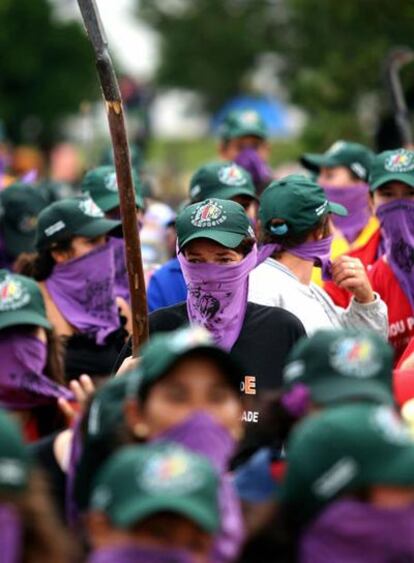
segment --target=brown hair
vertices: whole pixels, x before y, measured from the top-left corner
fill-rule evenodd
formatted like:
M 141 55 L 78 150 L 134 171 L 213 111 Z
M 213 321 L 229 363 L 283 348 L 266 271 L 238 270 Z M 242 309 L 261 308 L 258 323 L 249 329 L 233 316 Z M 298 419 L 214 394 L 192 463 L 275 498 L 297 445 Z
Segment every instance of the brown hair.
M 72 246 L 73 235 L 71 237 L 63 239 L 55 243 L 50 247 L 46 248 L 34 253 L 21 253 L 13 265 L 13 271 L 21 275 L 33 278 L 37 281 L 45 281 L 51 274 L 55 265 L 55 261 L 52 256 L 52 250 L 57 251 L 69 251 Z
M 256 242 L 255 238 L 249 236 L 244 238 L 236 248 L 234 248 L 230 249 L 240 254 L 244 257 L 248 255 L 251 251 L 253 247 Z M 185 244 L 184 246 L 181 250 L 184 254 L 185 256 L 186 246 Z M 222 246 L 226 247 L 224 246 L 226 245 L 221 245 Z
M 311 228 L 303 232 L 283 235 L 277 235 L 270 233 L 262 227 L 260 235 L 260 242 L 264 244 L 272 244 L 276 243 L 282 245 L 284 250 L 298 246 L 308 241 L 309 235 L 318 231 L 322 231 L 323 237 L 324 239 L 329 233 L 329 214 L 327 214 Z M 270 222 L 275 226 L 284 224 L 283 220 L 275 219 Z M 280 256 L 283 251 L 275 254 Z

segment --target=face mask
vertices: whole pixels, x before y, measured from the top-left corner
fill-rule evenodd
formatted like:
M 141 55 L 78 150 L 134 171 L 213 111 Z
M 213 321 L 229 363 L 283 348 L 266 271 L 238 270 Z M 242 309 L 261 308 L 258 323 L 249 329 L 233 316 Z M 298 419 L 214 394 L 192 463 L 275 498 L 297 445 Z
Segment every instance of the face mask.
M 305 384 L 298 383 L 292 387 L 289 391 L 283 393 L 281 399 L 281 403 L 285 410 L 294 418 L 302 418 L 309 411 L 311 404 L 311 395 L 310 390 Z
M 0 377 L 0 406 L 7 409 L 30 409 L 34 407 L 55 403 L 57 399 L 61 397 L 70 400 L 74 400 L 73 394 L 67 389 L 50 380 L 43 372 L 47 358 L 47 345 L 34 336 L 15 333 L 9 333 L 0 337 L 0 356 L 1 360 Z
M 242 261 L 234 264 L 224 265 L 205 263 L 192 263 L 187 260 L 182 253 L 178 253 L 178 258 L 188 290 L 187 303 L 187 311 L 191 323 L 203 326 L 210 331 L 217 345 L 227 350 L 231 349 L 239 336 L 244 320 L 247 306 L 248 284 L 248 275 L 257 266 L 257 250 L 256 245 Z
M 255 149 L 251 148 L 246 148 L 239 153 L 235 160 L 236 163 L 250 173 L 254 184 L 259 187 L 269 184 L 272 178 L 272 172 L 268 165 L 262 160 Z
M 344 217 L 333 214 L 332 220 L 336 228 L 340 230 L 349 243 L 353 243 L 367 223 L 371 215 L 369 207 L 369 185 L 365 183 L 360 183 L 356 185 L 340 187 L 341 188 L 327 185 L 322 185 L 328 200 L 343 205 L 348 211 L 348 215 Z
M 332 266 L 330 258 L 332 241 L 333 241 L 333 236 L 329 236 L 319 240 L 306 242 L 293 248 L 286 249 L 287 252 L 305 260 L 314 262 L 313 263 L 322 269 L 322 280 L 332 280 L 332 274 L 331 270 Z
M 23 544 L 22 537 L 22 523 L 17 509 L 11 505 L 2 503 L 0 506 L 0 545 L 1 559 L 2 563 L 20 563 L 22 554 L 21 552 L 21 548 Z
M 193 559 L 190 554 L 184 551 L 168 548 L 146 547 L 135 545 L 131 546 L 124 546 L 103 548 L 98 550 L 91 554 L 88 563 L 191 563 Z
M 124 298 L 129 304 L 130 298 L 128 280 L 128 276 L 125 255 L 125 246 L 123 238 L 111 237 L 110 239 L 110 243 L 113 249 L 114 255 L 115 277 L 115 295 Z
M 413 249 L 414 245 L 414 201 L 404 199 L 400 199 L 380 206 L 377 211 L 377 215 L 379 219 L 384 240 L 385 254 L 390 265 L 411 305 L 414 310 L 414 253 Z
M 81 332 L 90 336 L 99 344 L 104 344 L 106 337 L 120 327 L 120 321 L 115 298 L 115 278 L 113 248 L 109 242 L 83 256 L 55 266 L 52 274 L 46 281 L 47 288 L 54 302 L 67 321 Z
M 300 549 L 301 553 L 300 562 L 309 563 L 316 561 L 320 563 L 330 563 L 337 560 L 343 563 L 407 563 L 414 560 L 414 506 L 389 509 L 379 508 L 369 504 L 352 500 L 345 500 L 336 502 L 325 510 L 308 528 L 303 537 Z

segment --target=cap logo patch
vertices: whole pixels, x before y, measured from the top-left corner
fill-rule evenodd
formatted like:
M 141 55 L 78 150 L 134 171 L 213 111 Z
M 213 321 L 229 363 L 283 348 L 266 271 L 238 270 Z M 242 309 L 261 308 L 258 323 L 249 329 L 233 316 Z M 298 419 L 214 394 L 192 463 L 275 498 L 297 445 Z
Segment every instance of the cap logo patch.
M 33 232 L 36 228 L 37 224 L 37 216 L 33 215 L 28 215 L 23 217 L 19 224 L 19 228 L 20 232 L 25 233 L 29 233 Z
M 221 224 L 225 222 L 227 218 L 227 216 L 223 209 L 222 205 L 219 204 L 209 199 L 208 201 L 197 207 L 191 216 L 191 222 L 194 226 L 202 228 L 207 227 L 213 227 Z
M 25 287 L 20 282 L 9 277 L 6 277 L 0 284 L 0 310 L 1 312 L 17 310 L 27 305 L 30 301 L 30 295 Z
M 410 171 L 414 169 L 414 152 L 408 151 L 406 150 L 402 150 L 389 156 L 385 161 L 384 168 L 389 171 L 394 172 L 403 172 Z
M 401 445 L 405 445 L 409 443 L 413 443 L 410 433 L 407 427 L 405 427 L 398 415 L 391 409 L 385 406 L 379 406 L 375 411 L 373 417 L 373 425 L 381 434 L 385 440 L 393 444 Z
M 114 172 L 105 176 L 104 180 L 105 188 L 109 191 L 114 192 L 118 192 L 118 186 L 117 182 L 116 173 Z
M 96 218 L 100 218 L 104 217 L 104 213 L 103 212 L 95 203 L 91 198 L 86 199 L 82 200 L 79 203 L 79 207 L 84 214 L 91 217 Z
M 259 118 L 260 120 L 258 113 L 254 111 L 246 111 L 241 114 L 239 119 L 241 124 L 246 126 L 253 125 L 257 125 L 259 122 Z
M 353 162 L 350 166 L 351 170 L 360 178 L 363 179 L 367 177 L 367 171 L 365 167 L 363 165 L 358 162 Z
M 59 221 L 56 223 L 54 223 L 44 231 L 46 236 L 49 237 L 60 231 L 66 227 L 66 225 L 63 221 Z
M 240 167 L 234 164 L 233 164 L 222 167 L 218 173 L 218 178 L 220 182 L 228 186 L 239 186 L 246 185 L 247 181 L 246 177 Z
M 361 378 L 368 378 L 377 374 L 381 366 L 380 360 L 377 355 L 374 346 L 370 340 L 356 337 L 349 337 L 334 342 L 330 351 L 330 362 L 333 368 L 342 375 L 347 376 Z
M 349 483 L 350 483 L 359 470 L 356 461 L 351 458 L 343 458 L 339 460 L 314 483 L 312 489 L 317 496 L 325 498 L 329 498 L 335 495 Z
M 199 487 L 201 480 L 199 474 L 195 469 L 191 461 L 184 453 L 178 452 L 173 452 L 169 454 L 156 454 L 149 458 L 143 471 L 137 478 L 139 487 L 146 491 L 155 493 L 168 492 L 177 496 L 181 494 L 189 492 Z
M 201 190 L 201 186 L 198 184 L 191 188 L 190 193 L 191 197 L 194 197 L 200 194 Z

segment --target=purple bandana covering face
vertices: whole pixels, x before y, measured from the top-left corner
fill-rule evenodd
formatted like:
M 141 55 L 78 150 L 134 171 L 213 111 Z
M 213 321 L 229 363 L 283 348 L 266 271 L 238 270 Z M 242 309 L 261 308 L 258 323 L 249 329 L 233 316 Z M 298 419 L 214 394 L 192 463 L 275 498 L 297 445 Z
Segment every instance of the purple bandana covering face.
M 89 335 L 94 338 L 97 344 L 103 345 L 107 336 L 117 330 L 121 326 L 116 302 L 115 287 L 115 273 L 113 247 L 109 242 L 83 256 L 55 266 L 52 274 L 46 281 L 47 288 L 55 304 L 67 321 L 81 332 Z
M 17 509 L 13 505 L 1 503 L 0 506 L 0 550 L 1 556 L 0 558 L 2 563 L 21 563 L 22 559 L 21 549 L 23 544 L 22 537 L 22 523 Z
M 380 221 L 382 234 L 384 239 L 385 253 L 387 259 L 390 266 L 397 278 L 414 311 L 414 201 L 404 199 L 400 199 L 380 206 L 377 211 L 377 215 Z
M 319 240 L 306 242 L 293 248 L 286 249 L 287 252 L 305 260 L 312 261 L 317 266 L 322 268 L 322 280 L 332 280 L 331 269 L 332 266 L 330 258 L 332 241 L 333 241 L 333 236 L 329 236 Z
M 112 246 L 114 254 L 115 276 L 115 295 L 125 299 L 129 303 L 130 299 L 127 268 L 125 254 L 125 246 L 123 238 L 111 237 L 109 242 Z
M 203 326 L 210 331 L 217 345 L 227 350 L 231 349 L 239 336 L 244 320 L 247 306 L 248 284 L 249 273 L 257 266 L 257 247 L 255 246 L 241 262 L 228 265 L 222 265 L 207 263 L 190 263 L 182 253 L 178 253 L 178 258 L 188 290 L 187 303 L 188 315 L 191 323 Z
M 369 185 L 365 183 L 360 183 L 355 185 L 340 187 L 341 188 L 323 184 L 322 186 L 326 194 L 327 200 L 343 205 L 348 211 L 348 215 L 343 217 L 333 214 L 331 217 L 335 227 L 339 229 L 349 243 L 354 242 L 369 220 L 371 214 L 369 207 Z
M 235 160 L 236 163 L 250 173 L 253 181 L 256 186 L 262 186 L 268 184 L 272 179 L 272 172 L 268 165 L 262 160 L 255 149 L 251 148 L 246 148 L 239 153 Z
M 302 538 L 300 549 L 300 563 L 404 563 L 414 561 L 414 506 L 399 508 L 379 508 L 366 503 L 350 500 L 345 500 L 336 502 L 325 510 L 309 527 Z
M 50 380 L 43 372 L 46 364 L 47 352 L 47 345 L 34 336 L 17 333 L 8 333 L 0 336 L 0 356 L 1 360 L 0 377 L 0 406 L 7 409 L 30 409 L 34 407 L 55 403 L 57 399 L 61 397 L 70 400 L 74 400 L 73 394 L 67 389 Z
M 134 546 L 123 546 L 103 548 L 92 553 L 88 560 L 88 563 L 192 563 L 194 560 L 188 552 L 169 548 L 143 547 L 145 546 L 132 545 Z

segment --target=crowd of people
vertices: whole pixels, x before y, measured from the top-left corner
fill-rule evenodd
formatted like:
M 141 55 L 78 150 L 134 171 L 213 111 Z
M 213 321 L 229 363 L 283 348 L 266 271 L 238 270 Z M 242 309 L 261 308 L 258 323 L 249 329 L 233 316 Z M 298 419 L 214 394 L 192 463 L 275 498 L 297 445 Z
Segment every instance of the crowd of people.
M 175 211 L 150 196 L 137 169 L 133 170 L 137 231 L 157 232 L 157 245 L 143 243 L 150 336 L 133 358 L 131 302 L 116 173 L 111 162 L 88 170 L 71 195 L 54 190 L 36 174 L 14 175 L 9 169 L 0 194 L 0 562 L 5 563 L 408 563 L 414 560 L 414 164 L 414 152 L 403 147 L 377 154 L 357 143 L 339 140 L 323 154 L 300 154 L 294 173 L 277 178 L 269 163 L 270 147 L 266 127 L 258 114 L 248 109 L 230 114 L 222 123 L 217 158 L 195 170 L 188 185 L 188 197 Z

